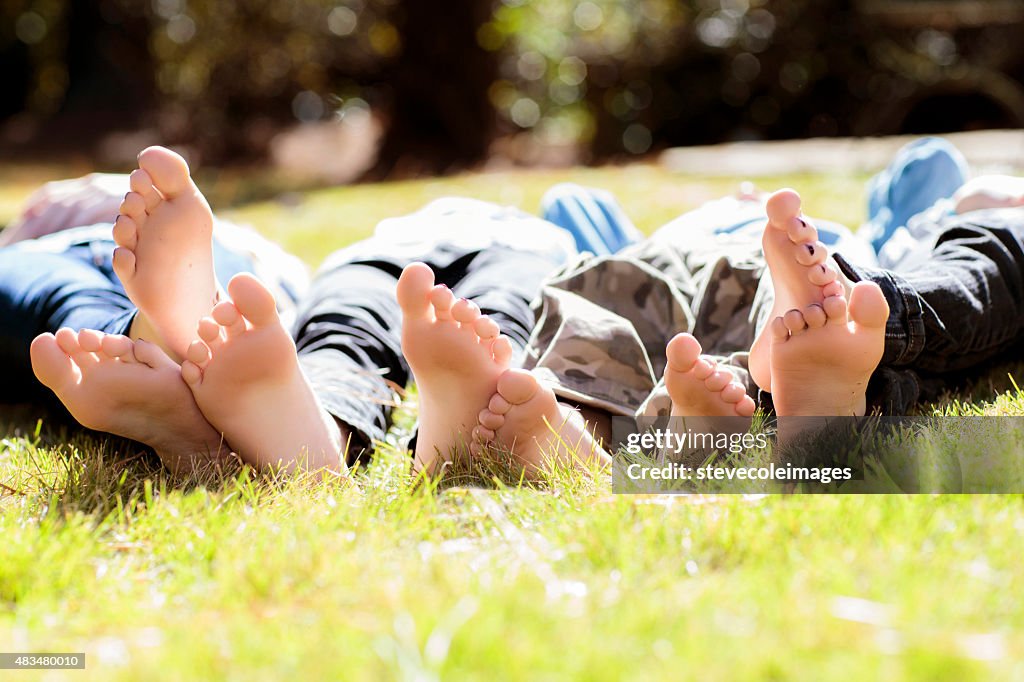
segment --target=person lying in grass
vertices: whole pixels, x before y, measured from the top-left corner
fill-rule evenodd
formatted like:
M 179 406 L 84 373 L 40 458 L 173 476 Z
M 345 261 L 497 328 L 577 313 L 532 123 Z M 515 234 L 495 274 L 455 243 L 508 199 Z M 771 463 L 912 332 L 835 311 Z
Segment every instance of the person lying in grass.
M 818 230 L 802 216 L 799 194 L 780 190 L 762 203 L 758 197 L 730 198 L 689 214 L 612 257 L 591 259 L 566 267 L 543 286 L 538 325 L 527 348 L 528 365 L 505 373 L 475 432 L 476 450 L 497 445 L 536 465 L 538 454 L 569 456 L 580 435 L 580 409 L 588 417 L 589 431 L 608 443 L 610 416 L 734 416 L 748 419 L 757 406 L 779 415 L 819 416 L 908 413 L 921 399 L 932 398 L 958 374 L 1019 351 L 1024 335 L 1024 180 L 992 176 L 965 183 L 966 164 L 948 143 L 928 138 L 906 147 L 872 186 L 872 247 L 833 224 Z M 520 417 L 519 404 L 546 404 L 544 423 Z
M 118 213 L 113 228 L 73 229 L 34 239 L 55 229 L 39 224 L 56 211 L 55 223 L 67 228 L 68 219 L 48 202 L 54 195 L 73 205 L 63 190 L 44 194 L 17 223 L 12 245 L 0 250 L 0 300 L 4 320 L 0 360 L 11 376 L 4 399 L 27 400 L 38 385 L 27 374 L 28 366 L 82 425 L 148 444 L 171 469 L 185 470 L 234 453 L 256 466 L 342 469 L 385 438 L 395 394 L 415 374 L 420 402 L 415 465 L 426 469 L 468 439 L 480 410 L 495 389 L 498 373 L 518 359 L 535 321 L 529 305 L 544 278 L 575 252 L 573 237 L 552 224 L 521 213 L 469 200 L 440 200 L 410 217 L 383 222 L 377 236 L 333 254 L 305 292 L 281 274 L 282 253 L 256 236 L 216 221 L 181 156 L 158 146 L 142 151 L 125 198 L 100 209 Z M 93 216 L 96 183 L 85 182 L 69 194 L 86 200 Z M 589 235 L 612 248 L 619 234 Z M 290 325 L 279 314 L 290 302 L 294 308 Z

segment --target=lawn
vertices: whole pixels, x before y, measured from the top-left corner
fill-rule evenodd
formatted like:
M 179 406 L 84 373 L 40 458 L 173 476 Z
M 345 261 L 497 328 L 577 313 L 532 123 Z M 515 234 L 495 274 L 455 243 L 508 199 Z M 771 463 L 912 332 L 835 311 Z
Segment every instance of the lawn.
M 175 481 L 133 444 L 80 433 L 28 408 L 7 412 L 0 457 L 0 651 L 86 652 L 87 669 L 60 673 L 9 672 L 3 679 L 187 680 L 444 679 L 955 680 L 1024 678 L 1024 600 L 1020 599 L 1019 539 L 1024 531 L 1024 502 L 1012 496 L 614 496 L 607 477 L 562 471 L 537 489 L 477 480 L 486 485 L 438 487 L 411 479 L 394 441 L 409 428 L 416 406 L 409 404 L 372 464 L 348 477 L 307 476 L 285 481 L 242 471 L 203 480 Z M 566 172 L 504 173 L 290 193 L 269 201 L 244 202 L 266 192 L 246 178 L 206 175 L 216 207 L 284 243 L 314 266 L 331 250 L 370 233 L 375 222 L 448 193 L 472 196 L 535 209 L 546 186 L 567 179 L 614 190 L 642 230 L 649 231 L 679 212 L 734 189 L 737 183 L 671 175 L 651 165 Z M 758 178 L 760 187 L 793 186 L 804 192 L 808 213 L 855 225 L 862 219 L 861 176 Z M 1024 400 L 1000 371 L 938 408 L 947 412 L 1024 415 Z M 22 198 L 55 169 L 0 170 L 0 224 L 10 219 Z

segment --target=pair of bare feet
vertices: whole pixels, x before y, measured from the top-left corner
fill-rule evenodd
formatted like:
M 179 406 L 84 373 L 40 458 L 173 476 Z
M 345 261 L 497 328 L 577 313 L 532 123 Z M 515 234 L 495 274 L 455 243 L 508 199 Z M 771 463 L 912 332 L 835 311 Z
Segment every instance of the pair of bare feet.
M 397 298 L 403 313 L 402 347 L 417 384 L 420 423 L 415 451 L 416 468 L 435 471 L 440 464 L 460 455 L 480 456 L 486 450 L 496 446 L 513 455 L 532 474 L 556 461 L 604 462 L 609 459 L 577 412 L 558 401 L 550 387 L 543 386 L 531 372 L 510 368 L 513 351 L 508 339 L 500 334 L 499 326 L 467 299 L 457 299 L 445 285 L 435 285 L 433 272 L 421 262 L 406 266 L 397 285 Z
M 127 336 L 64 329 L 35 338 L 30 352 L 36 377 L 54 392 L 82 425 L 146 443 L 174 470 L 185 470 L 225 459 L 232 449 L 252 465 L 340 467 L 341 429 L 320 406 L 299 367 L 292 338 L 280 322 L 273 296 L 259 281 L 248 275 L 238 275 L 227 285 L 231 300 L 223 300 L 214 272 L 212 246 L 213 220 L 209 205 L 191 179 L 186 161 L 168 149 L 153 147 L 142 151 L 114 227 L 114 269 L 138 311 Z
M 890 309 L 878 285 L 864 281 L 853 285 L 848 295 L 837 274 L 826 262 L 827 250 L 818 240 L 817 230 L 802 217 L 800 196 L 791 190 L 779 190 L 767 200 L 768 221 L 763 238 L 762 247 L 771 274 L 775 295 L 769 323 L 751 347 L 749 366 L 752 379 L 762 389 L 771 393 L 778 416 L 864 416 L 867 382 L 879 363 L 884 349 L 884 332 Z M 710 359 L 702 356 L 699 342 L 689 334 L 679 334 L 667 346 L 666 386 L 672 399 L 674 416 L 750 417 L 756 407 L 742 385 Z

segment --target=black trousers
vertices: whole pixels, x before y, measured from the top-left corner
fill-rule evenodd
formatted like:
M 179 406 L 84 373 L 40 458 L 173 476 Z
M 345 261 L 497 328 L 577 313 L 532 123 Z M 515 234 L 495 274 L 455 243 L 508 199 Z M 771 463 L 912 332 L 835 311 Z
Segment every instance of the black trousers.
M 1024 347 L 1024 209 L 995 209 L 975 212 L 954 218 L 935 228 L 939 236 L 928 258 L 909 269 L 891 271 L 853 266 L 837 254 L 836 261 L 852 281 L 875 281 L 885 294 L 890 308 L 883 359 L 868 388 L 869 403 L 886 414 L 905 414 L 921 399 L 934 399 L 951 377 L 977 371 L 989 361 L 1011 359 Z
M 471 299 L 498 324 L 520 355 L 534 326 L 535 317 L 530 305 L 545 278 L 562 263 L 553 257 L 497 245 L 474 249 L 441 244 L 422 254 L 366 253 L 366 249 L 345 250 L 330 258 L 299 305 L 294 332 L 300 363 L 324 407 L 351 430 L 350 458 L 357 457 L 375 441 L 382 441 L 389 425 L 395 388 L 403 389 L 411 379 L 410 370 L 401 351 L 401 313 L 395 298 L 396 283 L 404 267 L 414 261 L 424 262 L 434 270 L 437 283 L 447 285 L 456 296 Z

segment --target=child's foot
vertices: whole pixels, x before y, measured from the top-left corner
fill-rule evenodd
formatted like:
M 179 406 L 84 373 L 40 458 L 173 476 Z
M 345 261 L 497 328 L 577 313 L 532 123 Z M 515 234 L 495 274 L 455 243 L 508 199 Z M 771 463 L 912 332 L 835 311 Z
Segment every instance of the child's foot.
M 212 213 L 205 199 L 191 179 L 188 166 L 182 157 L 163 147 L 149 147 L 139 155 L 139 168 L 130 175 L 131 191 L 125 197 L 113 229 L 113 237 L 118 246 L 114 253 L 113 266 L 130 299 L 140 311 L 130 330 L 131 338 L 144 338 L 157 343 L 174 359 L 180 362 L 193 338 L 196 324 L 216 303 L 218 287 L 214 271 L 212 251 Z
M 664 375 L 666 387 L 672 400 L 671 416 L 692 417 L 752 417 L 756 408 L 755 402 L 747 394 L 744 386 L 727 371 L 719 368 L 715 362 L 700 355 L 702 349 L 696 338 L 686 332 L 675 336 L 666 347 L 667 363 Z
M 499 376 L 508 366 L 513 351 L 508 339 L 500 335 L 498 324 L 481 314 L 476 305 L 464 299 L 457 301 L 445 285 L 434 286 L 434 273 L 423 263 L 414 263 L 405 268 L 397 285 L 397 299 L 403 313 L 402 350 L 412 370 L 419 397 L 419 427 L 415 454 L 416 466 L 430 470 L 438 457 L 450 461 L 454 450 L 468 448 L 478 414 L 495 392 Z
M 497 389 L 485 408 L 478 416 L 478 423 L 473 432 L 474 440 L 472 447 L 473 454 L 480 454 L 486 444 L 497 443 L 506 449 L 524 464 L 528 471 L 543 469 L 555 462 L 574 462 L 582 464 L 598 461 L 605 464 L 610 462 L 610 457 L 596 441 L 578 411 L 559 403 L 552 389 L 542 385 L 531 372 L 520 369 L 509 369 L 498 378 Z
M 219 303 L 212 311 L 212 317 L 203 318 L 198 325 L 199 340 L 193 341 L 180 371 L 206 418 L 223 434 L 243 460 L 255 466 L 281 467 L 290 470 L 296 467 L 341 469 L 342 434 L 337 423 L 322 407 L 300 369 L 293 340 L 280 321 L 273 296 L 259 280 L 248 274 L 235 275 L 227 287 L 231 300 Z
M 185 472 L 204 463 L 225 460 L 229 453 L 219 434 L 205 419 L 181 377 L 179 367 L 157 345 L 143 341 L 132 342 L 128 337 L 84 330 L 78 333 L 64 327 L 55 334 L 42 334 L 31 345 L 32 366 L 38 380 L 52 390 L 78 422 L 87 428 L 110 433 L 143 443 L 153 448 L 171 471 Z
M 784 189 L 774 193 L 767 201 L 768 222 L 763 235 L 762 245 L 774 290 L 774 302 L 769 319 L 773 319 L 792 309 L 801 309 L 815 303 L 820 304 L 826 296 L 839 294 L 843 290 L 837 281 L 837 273 L 826 264 L 827 250 L 818 240 L 817 230 L 801 217 L 801 199 L 794 190 Z M 771 391 L 770 359 L 770 337 L 765 328 L 756 338 L 751 348 L 749 361 L 750 373 L 755 383 L 764 390 Z
M 860 282 L 853 287 L 848 303 L 843 295 L 827 297 L 822 304 L 792 310 L 770 322 L 771 349 L 772 397 L 778 416 L 863 416 L 866 409 L 865 393 L 869 378 L 880 362 L 884 348 L 884 331 L 890 310 L 884 296 L 876 283 Z M 780 418 L 780 436 L 783 423 Z

